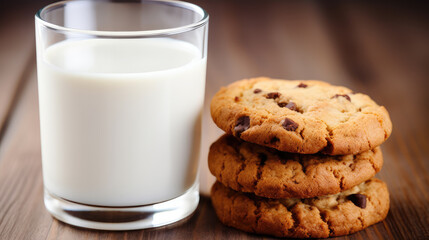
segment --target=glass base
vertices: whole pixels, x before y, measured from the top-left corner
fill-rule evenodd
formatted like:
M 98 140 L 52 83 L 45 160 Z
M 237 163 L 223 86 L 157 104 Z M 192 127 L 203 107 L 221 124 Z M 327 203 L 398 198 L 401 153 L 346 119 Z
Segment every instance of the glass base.
M 47 209 L 54 217 L 63 222 L 76 226 L 86 228 L 104 230 L 131 230 L 153 228 L 163 226 L 177 222 L 189 216 L 194 212 L 198 205 L 199 199 L 198 184 L 196 184 L 187 191 L 187 192 L 180 196 L 171 200 L 155 204 L 132 207 L 107 207 L 87 205 L 73 202 L 67 200 L 56 196 L 50 193 L 45 188 L 44 197 L 44 202 Z

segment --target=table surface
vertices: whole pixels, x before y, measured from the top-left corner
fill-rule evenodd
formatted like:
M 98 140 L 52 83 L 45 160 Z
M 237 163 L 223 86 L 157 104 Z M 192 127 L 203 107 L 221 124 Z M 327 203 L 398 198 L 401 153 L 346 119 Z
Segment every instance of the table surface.
M 388 109 L 393 122 L 393 134 L 382 147 L 386 163 L 378 176 L 387 183 L 391 196 L 391 210 L 384 221 L 357 233 L 336 239 L 429 239 L 429 129 L 428 125 L 429 89 L 429 18 L 427 5 L 362 1 L 358 2 L 272 1 L 199 1 L 210 14 L 210 23 L 206 97 L 204 115 L 201 169 L 202 197 L 195 214 L 187 221 L 179 225 L 149 230 L 121 232 L 96 231 L 72 227 L 53 219 L 44 208 L 40 145 L 33 14 L 44 2 L 0 4 L 0 239 L 203 239 L 264 239 L 269 237 L 244 233 L 221 224 L 216 217 L 209 198 L 204 195 L 213 181 L 207 170 L 206 156 L 209 145 L 222 133 L 209 118 L 208 104 L 214 93 L 222 86 L 230 82 L 247 77 L 266 76 L 290 79 L 319 79 L 349 87 L 355 91 L 369 94 L 374 100 Z

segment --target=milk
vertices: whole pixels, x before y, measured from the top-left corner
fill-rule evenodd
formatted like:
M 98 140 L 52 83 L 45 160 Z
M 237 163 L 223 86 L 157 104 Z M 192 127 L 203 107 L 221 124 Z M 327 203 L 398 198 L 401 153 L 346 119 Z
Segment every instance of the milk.
M 150 204 L 172 199 L 181 195 L 194 184 L 196 179 L 201 127 L 200 125 L 204 94 L 206 59 L 201 57 L 201 52 L 191 44 L 182 41 L 169 39 L 90 39 L 77 41 L 66 41 L 55 44 L 38 53 L 38 75 L 42 149 L 43 175 L 45 188 L 52 194 L 79 203 L 104 206 L 132 206 Z

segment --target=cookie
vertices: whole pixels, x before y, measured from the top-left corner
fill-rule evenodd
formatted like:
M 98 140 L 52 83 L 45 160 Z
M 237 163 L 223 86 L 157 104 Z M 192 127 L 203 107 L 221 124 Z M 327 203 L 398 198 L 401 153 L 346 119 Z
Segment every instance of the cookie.
M 323 238 L 350 234 L 363 229 L 384 219 L 388 213 L 389 205 L 389 194 L 386 186 L 382 181 L 373 178 L 351 189 L 338 194 L 306 199 L 288 199 L 276 200 L 258 197 L 253 195 L 234 191 L 217 182 L 212 186 L 211 197 L 213 206 L 220 221 L 226 225 L 248 232 L 282 237 L 305 238 Z
M 250 192 L 262 197 L 275 198 L 306 198 L 337 193 L 346 190 L 371 178 L 381 169 L 383 162 L 382 154 L 379 147 L 356 155 L 349 155 L 333 156 L 318 154 L 306 155 L 281 152 L 276 150 L 240 140 L 230 135 L 225 135 L 212 144 L 209 152 L 208 163 L 211 173 L 222 183 L 226 186 L 241 192 Z
M 243 140 L 289 152 L 305 154 L 312 154 L 320 152 L 331 155 L 338 155 L 355 154 L 372 149 L 384 142 L 391 135 L 392 125 L 388 113 L 384 107 L 378 105 L 366 95 L 359 93 L 353 93 L 349 88 L 335 86 L 319 81 L 293 81 L 264 78 L 255 78 L 238 81 L 220 90 L 213 98 L 211 104 L 211 114 L 216 125 L 227 133 L 239 137 Z

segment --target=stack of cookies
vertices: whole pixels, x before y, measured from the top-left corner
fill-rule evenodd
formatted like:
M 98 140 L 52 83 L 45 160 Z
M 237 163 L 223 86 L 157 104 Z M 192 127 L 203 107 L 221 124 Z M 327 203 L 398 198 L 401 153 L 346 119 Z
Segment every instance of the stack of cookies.
M 385 183 L 373 177 L 382 167 L 383 159 L 379 145 L 389 137 L 392 127 L 389 116 L 385 108 L 378 105 L 366 95 L 354 92 L 344 87 L 335 86 L 319 81 L 297 81 L 277 80 L 266 78 L 257 78 L 238 81 L 220 90 L 214 97 L 211 104 L 211 112 L 213 120 L 226 134 L 212 144 L 209 154 L 209 166 L 211 173 L 218 179 L 211 191 L 212 203 L 218 217 L 224 224 L 244 231 L 281 237 L 316 238 L 346 235 L 363 229 L 384 219 L 389 209 L 389 194 Z

